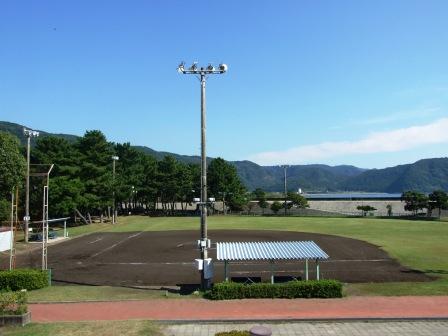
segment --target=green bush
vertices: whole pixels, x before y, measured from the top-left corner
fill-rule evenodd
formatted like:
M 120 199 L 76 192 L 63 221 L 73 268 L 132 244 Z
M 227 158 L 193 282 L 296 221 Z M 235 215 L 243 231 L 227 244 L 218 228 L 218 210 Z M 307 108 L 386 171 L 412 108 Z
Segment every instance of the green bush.
M 45 287 L 49 285 L 49 279 L 48 272 L 43 270 L 23 269 L 12 270 L 0 271 L 0 290 L 8 290 L 15 291 L 23 289 L 32 290 L 41 288 Z
M 233 299 L 256 298 L 337 298 L 342 297 L 342 284 L 336 280 L 325 280 L 317 281 L 314 280 L 310 281 L 293 281 L 281 284 L 260 283 L 252 284 L 245 284 L 226 282 L 215 284 L 207 296 L 213 300 L 226 300 Z
M 27 312 L 27 290 L 22 290 L 14 292 L 8 291 L 4 291 L 0 292 L 0 315 L 21 315 Z
M 250 332 L 248 331 L 243 331 L 231 330 L 233 331 L 225 332 L 219 332 L 214 335 L 216 336 L 250 336 Z

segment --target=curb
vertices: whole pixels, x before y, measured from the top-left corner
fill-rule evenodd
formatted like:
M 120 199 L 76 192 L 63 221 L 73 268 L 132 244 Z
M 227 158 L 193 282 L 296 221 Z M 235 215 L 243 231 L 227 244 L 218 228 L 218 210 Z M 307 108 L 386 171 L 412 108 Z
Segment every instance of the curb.
M 349 323 L 360 322 L 373 323 L 396 322 L 429 322 L 444 321 L 448 322 L 448 317 L 414 317 L 392 318 L 371 318 L 367 317 L 353 318 L 336 318 L 293 318 L 287 319 L 283 318 L 275 319 L 222 319 L 198 320 L 199 319 L 166 320 L 150 320 L 157 323 L 170 325 L 171 324 L 232 324 L 236 323 L 241 324 L 258 323 L 262 322 L 264 324 L 269 323 L 274 324 L 297 323 Z

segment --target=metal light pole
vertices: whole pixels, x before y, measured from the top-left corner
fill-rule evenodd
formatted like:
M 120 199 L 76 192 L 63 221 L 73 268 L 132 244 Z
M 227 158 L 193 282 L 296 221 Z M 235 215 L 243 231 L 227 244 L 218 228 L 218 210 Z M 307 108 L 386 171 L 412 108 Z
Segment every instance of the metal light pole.
M 222 203 L 223 211 L 223 215 L 226 215 L 226 211 L 225 202 L 226 192 L 221 192 L 222 196 Z
M 115 175 L 116 161 L 120 159 L 119 158 L 118 156 L 112 156 L 113 164 L 113 209 L 112 220 L 112 224 L 115 224 L 116 222 L 116 213 L 115 192 Z
M 191 67 L 187 69 L 183 61 L 178 67 L 178 72 L 184 74 L 190 74 L 197 75 L 201 85 L 201 197 L 200 201 L 201 211 L 201 237 L 200 244 L 202 264 L 201 277 L 201 286 L 204 290 L 209 288 L 211 283 L 211 279 L 207 278 L 205 274 L 205 261 L 208 257 L 207 249 L 208 249 L 209 242 L 207 238 L 207 175 L 206 152 L 206 107 L 205 94 L 206 76 L 213 74 L 224 74 L 227 70 L 227 65 L 223 64 L 219 65 L 218 69 L 215 69 L 213 65 L 209 64 L 206 68 L 202 67 L 198 68 L 196 61 Z
M 25 225 L 25 242 L 28 242 L 29 238 L 29 223 L 30 219 L 29 208 L 29 192 L 30 170 L 30 141 L 31 137 L 37 137 L 39 136 L 39 132 L 31 130 L 24 128 L 23 130 L 24 134 L 27 138 L 27 161 L 26 184 L 26 190 L 25 213 L 24 219 Z
M 52 163 L 46 173 L 40 175 L 46 176 L 46 184 L 43 188 L 43 205 L 42 209 L 43 214 L 42 221 L 42 270 L 48 270 L 48 261 L 47 263 L 48 255 L 48 247 L 49 217 L 49 177 L 52 170 L 54 166 Z
M 284 169 L 284 196 L 285 200 L 284 207 L 284 214 L 286 217 L 287 213 L 287 168 L 290 166 L 286 165 L 284 165 L 280 167 L 283 167 Z

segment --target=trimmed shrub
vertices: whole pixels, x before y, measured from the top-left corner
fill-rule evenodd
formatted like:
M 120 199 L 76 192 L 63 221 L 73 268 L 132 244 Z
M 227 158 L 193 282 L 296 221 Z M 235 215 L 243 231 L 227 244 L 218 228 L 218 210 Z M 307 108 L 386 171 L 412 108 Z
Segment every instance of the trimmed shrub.
M 215 284 L 207 296 L 213 300 L 225 300 L 251 298 L 334 298 L 338 298 L 342 297 L 342 284 L 336 280 L 322 280 L 320 281 L 313 280 L 309 281 L 295 281 L 279 284 L 262 283 L 246 284 L 226 282 Z
M 18 269 L 12 270 L 0 271 L 0 290 L 8 290 L 15 291 L 24 289 L 31 290 L 37 289 L 45 287 L 49 285 L 49 276 L 47 271 L 40 270 L 26 269 Z
M 214 335 L 216 336 L 250 336 L 250 332 L 248 331 L 243 331 L 231 330 L 233 331 L 225 332 L 219 332 Z
M 14 292 L 6 291 L 0 292 L 0 315 L 21 315 L 27 312 L 28 309 L 27 304 L 27 292 L 28 291 L 24 290 Z

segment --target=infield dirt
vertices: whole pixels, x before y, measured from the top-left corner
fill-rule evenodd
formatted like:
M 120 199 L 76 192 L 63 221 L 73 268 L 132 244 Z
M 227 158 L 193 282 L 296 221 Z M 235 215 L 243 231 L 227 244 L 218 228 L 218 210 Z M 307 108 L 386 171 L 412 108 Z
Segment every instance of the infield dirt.
M 48 264 L 52 271 L 54 281 L 64 283 L 122 286 L 159 286 L 196 284 L 200 282 L 200 275 L 194 268 L 194 259 L 199 257 L 199 252 L 196 248 L 198 231 L 165 231 L 159 232 L 95 233 L 48 247 Z M 209 237 L 212 241 L 211 258 L 217 257 L 212 243 L 236 241 L 301 241 L 312 240 L 317 244 L 330 256 L 330 260 L 320 263 L 321 278 L 330 279 L 337 279 L 344 282 L 380 282 L 413 281 L 431 281 L 430 277 L 421 272 L 404 267 L 377 246 L 358 240 L 330 235 L 283 231 L 215 230 L 209 232 Z M 253 276 L 267 282 L 271 274 L 271 268 L 268 262 L 244 263 L 230 263 L 231 277 Z M 275 274 L 279 280 L 290 277 L 304 278 L 304 262 L 289 261 L 275 263 Z M 41 260 L 40 250 L 34 250 L 27 254 L 20 255 L 17 260 L 18 266 L 39 267 Z M 223 263 L 215 262 L 215 281 L 222 281 L 224 276 Z M 315 277 L 314 262 L 310 262 L 310 279 Z

